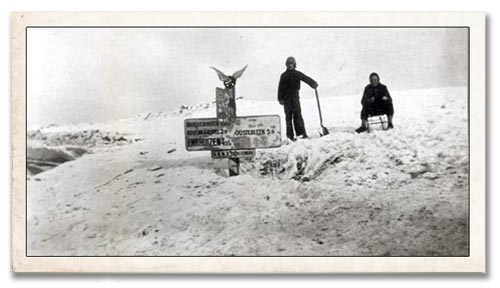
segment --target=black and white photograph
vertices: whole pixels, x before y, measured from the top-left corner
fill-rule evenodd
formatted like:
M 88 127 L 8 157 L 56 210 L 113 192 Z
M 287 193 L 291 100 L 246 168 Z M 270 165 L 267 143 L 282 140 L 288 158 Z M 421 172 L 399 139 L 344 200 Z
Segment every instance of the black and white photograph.
M 25 206 L 25 257 L 224 257 L 339 257 L 389 257 L 469 257 L 471 253 L 471 66 L 471 28 L 466 25 L 362 25 L 356 26 L 302 25 L 34 25 L 25 27 L 25 107 L 26 111 Z

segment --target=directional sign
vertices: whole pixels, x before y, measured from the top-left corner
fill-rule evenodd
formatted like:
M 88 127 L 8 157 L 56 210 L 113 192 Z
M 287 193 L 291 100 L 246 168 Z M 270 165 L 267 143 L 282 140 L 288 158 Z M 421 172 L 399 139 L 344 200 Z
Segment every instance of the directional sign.
M 243 149 L 239 150 L 212 150 L 211 152 L 212 158 L 216 159 L 227 158 L 251 158 L 255 157 L 256 153 L 255 149 Z
M 237 117 L 236 112 L 235 86 L 237 78 L 241 77 L 247 66 L 236 72 L 231 76 L 227 76 L 216 68 L 212 67 L 226 88 L 216 88 L 216 118 L 185 119 L 184 126 L 186 151 L 195 151 L 210 150 L 213 158 L 228 158 L 229 177 L 239 175 L 240 158 L 250 158 L 255 157 L 255 148 L 272 148 L 281 146 L 281 128 L 280 117 L 277 115 L 268 115 Z
M 231 121 L 227 121 L 215 118 L 186 119 L 184 123 L 185 137 L 185 143 L 187 151 L 216 150 L 247 149 L 281 147 L 281 134 L 280 117 L 277 115 L 263 115 L 261 116 L 253 116 L 237 117 Z

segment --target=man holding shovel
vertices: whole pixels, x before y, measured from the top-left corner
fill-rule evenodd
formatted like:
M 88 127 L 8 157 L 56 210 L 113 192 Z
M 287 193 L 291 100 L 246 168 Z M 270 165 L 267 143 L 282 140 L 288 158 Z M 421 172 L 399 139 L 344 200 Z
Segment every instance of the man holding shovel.
M 286 118 L 287 133 L 287 137 L 292 140 L 295 140 L 295 136 L 302 136 L 302 138 L 308 138 L 301 113 L 300 101 L 299 97 L 300 83 L 302 81 L 306 83 L 315 90 L 318 86 L 317 82 L 296 69 L 296 62 L 294 57 L 288 57 L 286 60 L 286 64 L 287 70 L 281 75 L 278 90 L 278 100 L 280 104 L 284 106 L 284 110 Z

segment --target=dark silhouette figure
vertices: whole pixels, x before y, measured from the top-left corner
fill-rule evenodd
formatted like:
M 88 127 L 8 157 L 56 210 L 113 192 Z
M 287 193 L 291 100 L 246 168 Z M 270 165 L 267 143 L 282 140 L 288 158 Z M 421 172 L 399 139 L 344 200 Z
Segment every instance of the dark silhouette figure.
M 313 88 L 317 88 L 318 86 L 317 82 L 296 69 L 296 62 L 294 57 L 287 57 L 286 64 L 287 70 L 281 75 L 278 90 L 278 100 L 280 104 L 284 106 L 284 110 L 286 118 L 287 133 L 287 137 L 292 140 L 295 140 L 295 135 L 304 138 L 308 137 L 301 112 L 299 92 L 300 88 L 300 82 L 303 81 Z
M 369 77 L 371 83 L 365 87 L 361 102 L 362 108 L 360 115 L 361 121 L 361 126 L 355 131 L 359 134 L 368 130 L 368 117 L 372 116 L 383 115 L 387 115 L 388 123 L 388 129 L 392 129 L 393 125 L 392 118 L 393 120 L 394 110 L 391 96 L 387 88 L 384 84 L 380 83 L 380 79 L 378 73 L 371 73 Z

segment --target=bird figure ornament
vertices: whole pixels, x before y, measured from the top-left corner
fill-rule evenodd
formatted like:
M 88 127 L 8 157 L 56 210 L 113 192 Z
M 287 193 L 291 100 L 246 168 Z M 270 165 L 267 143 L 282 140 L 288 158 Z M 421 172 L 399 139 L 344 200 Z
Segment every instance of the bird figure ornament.
M 235 72 L 230 76 L 225 75 L 223 72 L 211 66 L 210 68 L 212 68 L 216 72 L 218 77 L 223 83 L 226 88 L 232 88 L 235 86 L 236 82 L 237 79 L 240 78 L 246 69 L 248 65 L 246 65 L 246 66 L 239 70 Z

